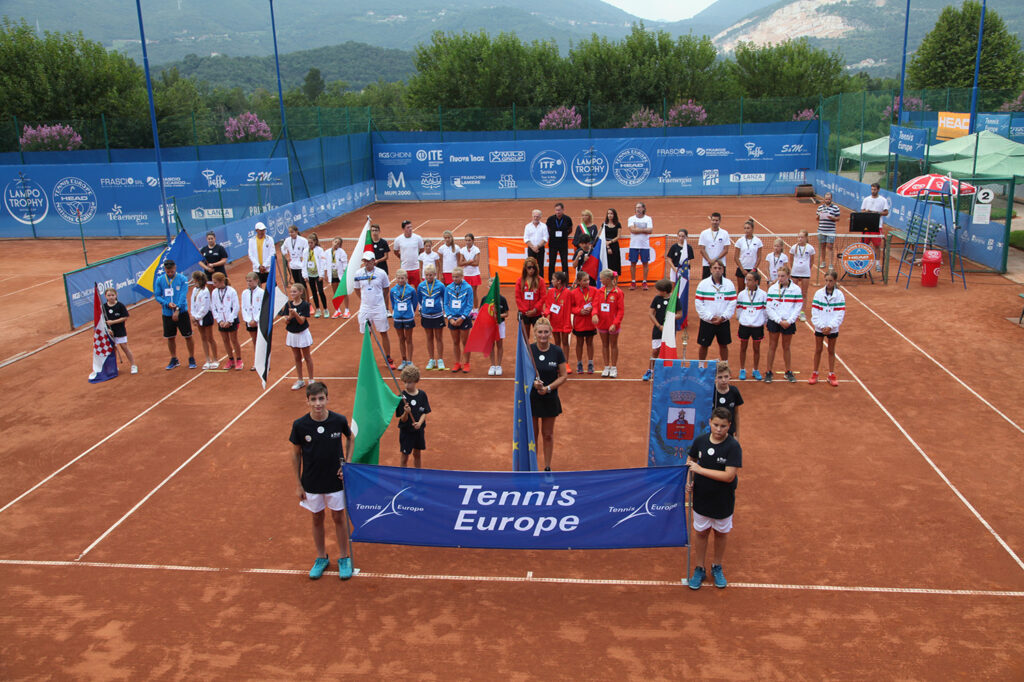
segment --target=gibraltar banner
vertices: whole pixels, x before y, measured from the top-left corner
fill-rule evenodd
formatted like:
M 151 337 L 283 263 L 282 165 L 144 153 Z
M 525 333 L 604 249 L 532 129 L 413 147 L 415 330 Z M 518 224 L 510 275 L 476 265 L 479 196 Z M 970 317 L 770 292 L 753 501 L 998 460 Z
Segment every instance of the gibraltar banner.
M 498 275 L 503 286 L 513 285 L 521 277 L 523 264 L 527 256 L 524 240 L 519 238 L 487 237 L 487 243 L 489 271 L 491 275 Z M 650 260 L 648 278 L 652 283 L 666 276 L 665 270 L 666 236 L 652 236 L 649 241 Z M 620 283 L 628 284 L 630 280 L 629 269 L 628 234 L 620 240 L 622 272 L 619 279 Z M 571 283 L 575 281 L 575 269 L 570 265 L 569 274 Z M 638 278 L 642 277 L 642 263 L 638 261 Z M 570 243 L 570 263 L 574 256 L 574 250 Z M 599 282 L 592 282 L 592 286 L 598 286 Z M 546 251 L 545 260 L 550 259 Z M 547 272 L 547 262 L 543 269 Z
M 675 467 L 567 472 L 495 472 L 451 471 L 351 464 L 345 464 L 343 473 L 348 510 L 353 526 L 352 541 L 427 546 L 508 549 L 601 549 L 651 547 L 682 547 L 688 544 L 684 499 L 686 467 Z
M 681 466 L 685 464 L 689 448 L 696 436 L 707 430 L 714 398 L 714 384 L 718 361 L 656 360 L 652 385 L 648 467 Z

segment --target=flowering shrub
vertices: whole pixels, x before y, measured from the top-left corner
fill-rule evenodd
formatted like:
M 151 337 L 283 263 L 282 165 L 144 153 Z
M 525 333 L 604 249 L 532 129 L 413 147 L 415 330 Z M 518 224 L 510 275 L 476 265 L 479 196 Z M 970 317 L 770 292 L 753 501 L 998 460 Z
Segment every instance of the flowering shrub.
M 793 121 L 808 121 L 815 120 L 818 118 L 816 113 L 814 109 L 808 108 L 799 111 L 794 114 L 792 118 Z
M 678 103 L 668 111 L 666 122 L 668 126 L 679 127 L 702 125 L 706 122 L 708 115 L 705 109 L 691 98 L 686 101 Z
M 258 116 L 250 112 L 245 112 L 236 117 L 230 118 L 225 122 L 225 135 L 229 142 L 241 142 L 264 141 L 272 139 L 271 131 L 267 123 L 258 118 Z
M 569 108 L 561 106 L 550 111 L 544 116 L 539 125 L 539 129 L 544 130 L 558 130 L 581 129 L 582 117 L 576 110 L 575 106 Z
M 1014 100 L 1006 102 L 998 108 L 999 111 L 1010 112 L 1020 112 L 1024 111 L 1024 91 L 1022 91 L 1020 95 Z
M 633 113 L 629 120 L 625 123 L 624 128 L 639 128 L 662 127 L 664 123 L 663 119 L 653 110 L 643 106 L 641 109 Z
M 929 109 L 920 98 L 914 97 L 907 97 L 905 105 L 903 108 L 904 111 L 924 111 Z M 898 96 L 894 98 L 893 104 L 887 107 L 883 111 L 883 118 L 894 121 L 896 114 L 899 109 L 900 98 Z
M 23 151 L 70 151 L 82 147 L 82 138 L 71 126 L 58 124 L 53 126 L 41 125 L 36 127 L 24 126 L 23 133 L 19 139 Z

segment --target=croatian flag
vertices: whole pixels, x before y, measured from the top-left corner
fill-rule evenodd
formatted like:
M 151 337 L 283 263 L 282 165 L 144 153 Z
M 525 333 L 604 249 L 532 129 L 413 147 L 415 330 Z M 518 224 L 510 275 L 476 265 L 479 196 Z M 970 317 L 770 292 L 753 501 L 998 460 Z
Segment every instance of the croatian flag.
M 605 229 L 602 224 L 600 235 L 594 244 L 590 255 L 587 261 L 583 264 L 582 269 L 590 275 L 592 285 L 600 289 L 602 285 L 599 274 L 608 267 L 606 244 Z
M 92 371 L 87 379 L 91 383 L 99 383 L 117 377 L 118 373 L 116 357 L 113 340 L 105 319 L 103 312 L 98 283 L 94 288 L 94 325 Z

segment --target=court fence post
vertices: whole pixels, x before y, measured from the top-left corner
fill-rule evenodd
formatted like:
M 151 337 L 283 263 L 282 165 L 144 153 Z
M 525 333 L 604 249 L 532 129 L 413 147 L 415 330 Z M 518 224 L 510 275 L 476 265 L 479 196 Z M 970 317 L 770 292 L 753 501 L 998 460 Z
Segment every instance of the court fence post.
M 740 95 L 739 102 L 739 131 L 741 136 L 743 134 L 744 112 L 744 97 Z
M 101 123 L 104 139 L 104 143 L 107 155 L 107 162 L 110 163 L 112 162 L 108 133 L 106 120 L 105 113 L 101 112 Z

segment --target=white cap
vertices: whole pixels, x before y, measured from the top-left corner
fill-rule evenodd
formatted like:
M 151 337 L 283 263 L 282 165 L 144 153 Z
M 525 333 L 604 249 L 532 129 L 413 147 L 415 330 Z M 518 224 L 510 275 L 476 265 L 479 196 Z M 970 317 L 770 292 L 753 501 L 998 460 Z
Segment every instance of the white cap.
M 375 258 L 374 253 L 370 251 L 364 251 L 363 255 L 361 257 L 363 261 L 372 260 L 376 259 Z
M 267 231 L 267 226 L 262 222 L 257 222 L 254 227 L 255 230 L 263 231 Z

